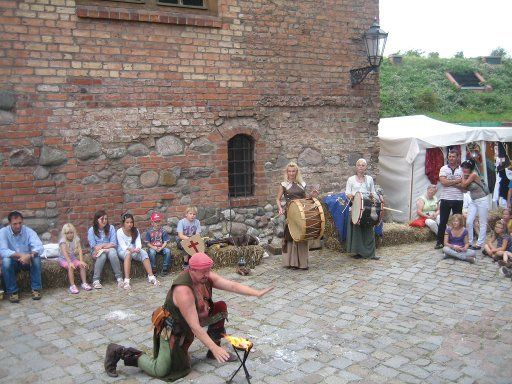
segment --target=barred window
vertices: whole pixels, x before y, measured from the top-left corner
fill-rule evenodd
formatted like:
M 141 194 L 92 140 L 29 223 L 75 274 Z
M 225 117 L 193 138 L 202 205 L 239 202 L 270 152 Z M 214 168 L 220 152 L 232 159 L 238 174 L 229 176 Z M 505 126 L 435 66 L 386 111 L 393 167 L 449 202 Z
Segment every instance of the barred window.
M 246 197 L 254 195 L 254 140 L 251 136 L 240 134 L 235 136 L 228 141 L 228 171 L 229 197 Z

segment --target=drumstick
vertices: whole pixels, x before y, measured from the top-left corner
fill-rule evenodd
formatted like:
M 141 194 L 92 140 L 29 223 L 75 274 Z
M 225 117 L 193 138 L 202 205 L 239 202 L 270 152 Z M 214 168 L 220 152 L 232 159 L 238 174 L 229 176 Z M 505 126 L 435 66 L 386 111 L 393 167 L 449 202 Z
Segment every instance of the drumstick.
M 350 204 L 351 199 L 343 200 L 342 198 L 338 198 L 337 201 L 341 203 L 339 204 L 345 205 L 344 209 L 342 211 L 342 215 L 343 215 L 345 211 L 349 206 L 349 202 Z
M 404 212 L 400 210 L 394 209 L 387 207 L 383 206 L 385 207 L 382 207 L 382 209 L 391 211 L 400 213 L 404 213 Z

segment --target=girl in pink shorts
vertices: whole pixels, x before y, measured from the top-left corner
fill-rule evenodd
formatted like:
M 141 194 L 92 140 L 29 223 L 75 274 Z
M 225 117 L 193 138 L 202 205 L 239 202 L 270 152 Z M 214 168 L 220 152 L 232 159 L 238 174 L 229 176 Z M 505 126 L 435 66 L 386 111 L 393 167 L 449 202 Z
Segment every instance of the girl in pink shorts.
M 69 282 L 70 283 L 69 292 L 73 294 L 78 294 L 79 291 L 74 281 L 74 272 L 78 267 L 82 283 L 81 285 L 82 289 L 89 291 L 93 288 L 86 282 L 86 273 L 87 265 L 83 260 L 83 255 L 80 243 L 80 241 L 75 228 L 71 223 L 65 223 L 61 232 L 61 237 L 59 241 L 59 257 L 58 261 L 61 267 L 67 270 Z

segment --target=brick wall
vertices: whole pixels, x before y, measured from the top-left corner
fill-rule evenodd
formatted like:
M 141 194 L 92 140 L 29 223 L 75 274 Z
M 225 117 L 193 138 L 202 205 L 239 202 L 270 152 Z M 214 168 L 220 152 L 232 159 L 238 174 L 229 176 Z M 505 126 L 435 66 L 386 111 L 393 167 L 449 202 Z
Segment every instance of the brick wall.
M 219 236 L 227 227 L 221 211 L 228 208 L 227 141 L 240 132 L 255 137 L 256 191 L 253 198 L 231 200 L 232 207 L 252 207 L 239 222 L 258 214 L 257 208 L 272 203 L 287 160 L 299 160 L 307 182 L 321 185 L 322 192 L 341 190 L 354 168 L 348 164 L 363 155 L 369 159 L 374 174 L 378 155 L 377 129 L 379 104 L 377 76 L 371 75 L 357 88 L 350 88 L 349 69 L 367 65 L 361 36 L 378 14 L 378 0 L 286 1 L 219 0 L 215 15 L 168 8 L 163 12 L 133 8 L 123 11 L 123 3 L 115 3 L 117 8 L 100 8 L 88 1 L 56 0 L 0 1 L 0 163 L 0 213 L 3 218 L 12 209 L 22 210 L 33 228 L 54 238 L 64 222 L 74 222 L 83 234 L 97 208 L 105 208 L 115 222 L 128 209 L 144 227 L 150 211 L 161 210 L 174 222 L 189 203 L 201 207 L 201 218 L 211 222 Z M 275 231 L 260 225 L 255 233 L 270 237 Z M 268 207 L 258 215 L 270 218 L 275 213 Z

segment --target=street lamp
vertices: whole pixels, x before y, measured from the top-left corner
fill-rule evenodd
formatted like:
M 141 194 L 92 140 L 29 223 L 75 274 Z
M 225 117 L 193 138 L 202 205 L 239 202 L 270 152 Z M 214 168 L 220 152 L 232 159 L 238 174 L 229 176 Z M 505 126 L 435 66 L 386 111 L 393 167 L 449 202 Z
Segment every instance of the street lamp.
M 388 33 L 381 29 L 376 18 L 371 27 L 363 35 L 366 48 L 367 56 L 370 66 L 350 70 L 351 85 L 353 87 L 363 81 L 369 73 L 373 71 L 377 72 L 382 60 Z

